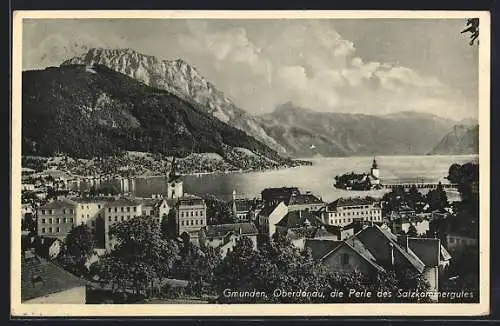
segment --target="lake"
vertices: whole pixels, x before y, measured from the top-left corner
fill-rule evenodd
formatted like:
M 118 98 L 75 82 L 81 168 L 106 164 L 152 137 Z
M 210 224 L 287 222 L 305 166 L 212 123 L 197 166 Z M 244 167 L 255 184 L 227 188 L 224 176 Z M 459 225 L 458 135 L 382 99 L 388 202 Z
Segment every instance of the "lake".
M 261 172 L 236 173 L 201 175 L 197 176 L 191 175 L 184 177 L 184 192 L 198 195 L 213 194 L 222 199 L 230 199 L 232 193 L 235 189 L 238 197 L 260 197 L 260 193 L 264 188 L 273 187 L 296 186 L 302 191 L 309 190 L 321 197 L 326 202 L 332 201 L 340 197 L 367 196 L 381 197 L 388 189 L 368 191 L 350 191 L 333 188 L 334 176 L 352 172 L 369 172 L 373 157 L 337 157 L 335 158 L 306 158 L 313 162 L 312 166 L 303 166 L 285 169 Z M 402 180 L 415 180 L 428 182 L 447 181 L 443 179 L 447 176 L 450 165 L 454 163 L 462 164 L 471 161 L 478 161 L 478 155 L 441 155 L 437 156 L 377 156 L 376 158 L 380 171 L 381 183 Z M 164 177 L 152 177 L 148 178 L 136 178 L 136 196 L 148 197 L 152 194 L 163 192 L 165 188 Z M 449 189 L 448 194 L 450 200 L 456 200 L 458 195 L 455 190 Z M 428 192 L 424 189 L 419 190 L 423 192 Z

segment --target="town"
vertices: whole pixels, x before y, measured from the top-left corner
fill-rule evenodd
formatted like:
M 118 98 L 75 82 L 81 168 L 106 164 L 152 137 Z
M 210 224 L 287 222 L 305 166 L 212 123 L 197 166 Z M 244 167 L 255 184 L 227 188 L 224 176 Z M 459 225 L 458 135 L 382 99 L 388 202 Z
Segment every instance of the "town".
M 449 202 L 441 183 L 424 195 L 416 187 L 394 187 L 380 198 L 355 196 L 338 198 L 332 202 L 324 202 L 320 194 L 295 187 L 266 188 L 262 190 L 260 198 L 242 198 L 235 188 L 229 202 L 210 196 L 202 197 L 184 192 L 183 181 L 174 158 L 165 177 L 165 191 L 146 198 L 134 196 L 127 185 L 116 189 L 96 186 L 82 192 L 72 188 L 70 174 L 57 170 L 35 171 L 29 168 L 22 168 L 22 301 L 27 303 L 173 303 L 329 302 L 448 302 L 444 293 L 467 290 L 474 294 L 451 302 L 478 302 L 478 165 L 473 163 L 455 164 L 450 167 L 448 179 L 457 186 L 462 201 Z M 273 292 L 301 291 L 335 293 L 340 292 L 389 293 L 383 296 L 272 296 Z M 267 295 L 250 297 L 227 297 L 222 293 L 267 291 Z M 401 291 L 431 293 L 427 296 L 396 296 Z M 379 171 L 374 159 L 371 172 L 378 182 Z

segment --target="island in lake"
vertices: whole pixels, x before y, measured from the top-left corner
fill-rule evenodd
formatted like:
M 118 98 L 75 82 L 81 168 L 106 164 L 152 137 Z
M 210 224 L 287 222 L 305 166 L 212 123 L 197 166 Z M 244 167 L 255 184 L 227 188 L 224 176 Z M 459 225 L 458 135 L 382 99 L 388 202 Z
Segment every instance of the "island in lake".
M 348 190 L 366 190 L 379 189 L 381 188 L 380 177 L 380 171 L 377 163 L 375 157 L 373 160 L 371 169 L 369 173 L 357 173 L 353 172 L 344 174 L 340 176 L 335 176 L 335 181 L 334 185 L 336 188 Z

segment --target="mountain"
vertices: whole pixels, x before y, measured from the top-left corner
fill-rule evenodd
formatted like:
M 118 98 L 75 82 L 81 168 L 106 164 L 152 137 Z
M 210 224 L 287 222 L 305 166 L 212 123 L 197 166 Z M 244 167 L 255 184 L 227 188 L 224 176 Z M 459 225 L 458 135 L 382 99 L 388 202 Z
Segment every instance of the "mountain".
M 438 144 L 431 152 L 433 154 L 479 154 L 479 127 L 477 124 L 473 126 L 460 124 L 452 127 L 450 132 L 446 134 L 443 138 Z
M 34 71 L 24 71 L 22 77 L 23 87 L 22 120 L 23 154 L 51 155 L 57 152 L 64 152 L 77 157 L 93 157 L 99 155 L 110 155 L 125 150 L 152 152 L 158 152 L 183 156 L 193 152 L 218 154 L 232 165 L 244 168 L 282 164 L 288 162 L 273 150 L 245 133 L 217 119 L 200 106 L 184 100 L 164 90 L 155 89 L 104 66 L 67 65 Z
M 281 144 L 295 157 L 328 156 L 373 155 L 387 155 L 426 154 L 439 142 L 455 122 L 429 114 L 413 112 L 401 112 L 382 116 L 359 114 L 337 113 L 327 113 L 314 111 L 296 106 L 292 103 L 287 103 L 277 107 L 273 112 L 260 117 L 260 121 L 269 135 L 273 137 Z
M 160 60 L 155 57 L 139 53 L 131 49 L 113 49 L 93 48 L 80 56 L 74 57 L 62 63 L 62 65 L 82 64 L 87 65 L 99 64 L 138 80 L 152 87 L 165 90 L 187 101 L 198 104 L 209 113 L 221 121 L 241 130 L 279 152 L 284 153 L 285 149 L 266 133 L 255 118 L 239 108 L 227 97 L 205 78 L 194 68 L 181 59 L 172 61 Z

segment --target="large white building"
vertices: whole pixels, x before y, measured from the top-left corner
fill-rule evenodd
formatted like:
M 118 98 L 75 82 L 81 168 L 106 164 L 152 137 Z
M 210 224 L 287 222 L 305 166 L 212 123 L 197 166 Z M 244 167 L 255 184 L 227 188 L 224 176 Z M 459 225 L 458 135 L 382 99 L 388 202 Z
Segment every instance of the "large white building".
M 344 226 L 354 222 L 362 221 L 373 222 L 382 222 L 382 211 L 380 202 L 370 197 L 360 198 L 362 197 L 354 197 L 352 198 L 340 198 L 328 204 L 320 210 L 320 216 L 324 224 L 339 226 Z

